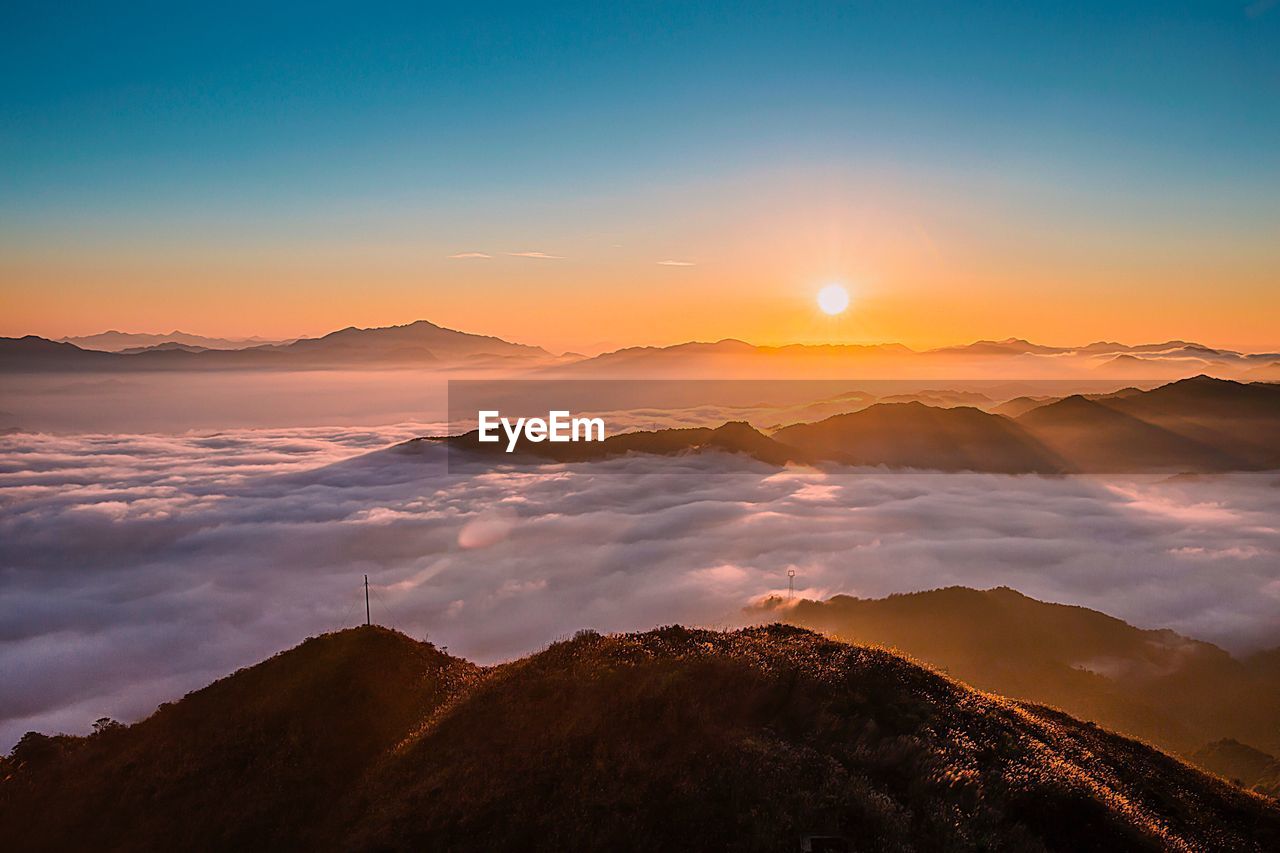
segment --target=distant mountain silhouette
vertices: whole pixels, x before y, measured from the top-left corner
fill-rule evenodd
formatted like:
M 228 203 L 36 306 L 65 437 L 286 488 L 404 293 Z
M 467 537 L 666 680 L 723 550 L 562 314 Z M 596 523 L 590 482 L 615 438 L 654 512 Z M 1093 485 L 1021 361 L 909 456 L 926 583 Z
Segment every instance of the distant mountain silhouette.
M 857 412 L 832 417 L 816 423 L 792 425 L 775 432 L 772 438 L 826 459 L 857 465 L 880 465 L 950 471 L 966 470 L 1011 473 L 1037 472 L 1053 473 L 1065 470 L 1062 462 L 1008 419 L 968 407 L 941 409 L 915 402 L 877 404 Z
M 370 329 L 346 328 L 315 339 L 301 339 L 290 343 L 255 345 L 232 350 L 158 346 L 131 353 L 106 353 L 52 342 L 30 336 L 22 339 L 0 338 L 0 370 L 19 371 L 61 370 L 157 370 L 364 368 L 386 366 L 454 366 L 552 363 L 555 358 L 541 348 L 507 342 L 498 338 L 455 331 L 422 320 L 407 325 Z
M 1056 402 L 1063 398 L 1051 396 L 1019 396 L 1003 402 L 990 408 L 990 412 L 1012 418 L 1016 418 L 1032 410 L 1051 403 Z
M 1065 397 L 1046 395 L 1038 396 L 1021 396 L 1010 399 L 989 408 L 992 413 L 999 414 L 1015 419 L 1032 410 L 1065 399 Z M 1131 387 L 1127 387 L 1111 392 L 1096 394 L 1085 394 L 1075 395 L 1093 401 L 1130 396 L 1143 393 L 1142 389 Z
M 1241 374 L 1240 379 L 1246 381 L 1280 382 L 1280 359 L 1269 363 L 1254 367 L 1247 371 Z
M 601 460 L 631 453 L 666 455 L 689 453 L 712 450 L 743 454 L 773 465 L 815 460 L 803 450 L 778 443 L 744 422 L 730 422 L 716 428 L 685 428 L 622 433 L 608 437 L 602 442 L 582 442 L 560 443 L 520 441 L 514 452 L 508 454 L 506 438 L 496 443 L 480 443 L 478 430 L 443 439 L 452 452 L 460 452 L 498 459 L 503 462 L 543 461 L 558 462 L 581 462 Z M 409 444 L 415 443 L 440 439 L 414 439 Z
M 1193 754 L 1191 758 L 1196 764 L 1244 787 L 1275 797 L 1280 797 L 1280 759 L 1232 739 L 1224 739 L 1207 745 Z
M 826 375 L 843 373 L 851 364 L 871 369 L 887 369 L 905 364 L 918 354 L 900 344 L 860 345 L 790 345 L 774 347 L 757 346 L 733 338 L 713 342 L 692 342 L 662 347 L 629 347 L 554 368 L 556 375 L 568 376 L 653 379 L 662 378 L 821 378 Z
M 167 334 L 129 333 L 112 330 L 98 334 L 61 338 L 60 342 L 70 343 L 84 349 L 118 352 L 130 349 L 137 350 L 169 344 L 177 344 L 204 349 L 240 349 L 253 346 L 287 344 L 291 340 L 268 340 L 256 337 L 236 339 L 208 337 L 175 330 Z
M 1046 346 L 1015 338 L 917 352 L 899 344 L 759 346 L 735 339 L 654 347 L 630 347 L 587 358 L 570 353 L 555 358 L 539 348 L 448 329 L 424 321 L 375 329 L 346 328 L 318 338 L 279 342 L 209 338 L 176 331 L 164 336 L 115 332 L 65 339 L 85 350 L 129 351 L 122 360 L 79 360 L 62 352 L 55 357 L 14 347 L 16 339 L 0 339 L 0 370 L 150 370 L 358 368 L 389 364 L 422 365 L 476 361 L 562 378 L 848 379 L 852 377 L 938 379 L 983 378 L 1019 379 L 1118 376 L 1146 379 L 1172 378 L 1194 372 L 1213 372 L 1232 377 L 1250 376 L 1280 360 L 1280 353 L 1242 353 L 1181 341 L 1131 346 L 1103 341 L 1083 347 Z M 167 343 L 218 351 L 210 354 L 174 351 Z
M 206 347 L 169 341 L 169 342 L 146 346 L 127 347 L 117 351 L 121 354 L 128 355 L 146 352 L 167 351 L 202 352 L 211 348 Z
M 452 361 L 489 358 L 549 358 L 550 354 L 541 348 L 509 342 L 496 337 L 471 334 L 442 327 L 423 320 L 401 326 L 365 329 L 349 327 L 315 339 L 301 339 L 283 348 L 292 356 L 318 355 L 344 363 L 387 360 L 394 361 Z
M 963 406 L 982 408 L 996 403 L 991 398 L 979 392 L 947 389 L 925 389 L 916 392 L 884 395 L 875 402 L 884 403 L 918 402 L 930 406 L 944 408 Z
M 0 338 L 0 370 L 20 371 L 29 370 L 37 371 L 84 370 L 111 370 L 118 366 L 122 357 L 112 353 L 82 349 L 73 344 L 56 342 L 35 336 L 29 335 L 21 338 Z
M 979 355 L 1005 355 L 1030 353 L 1043 354 L 1053 354 L 1070 351 L 1065 348 L 1038 345 L 1022 339 L 1014 338 L 1009 338 L 1001 341 L 983 340 L 964 345 L 938 348 L 930 351 L 935 353 L 946 354 Z
M 532 443 L 521 441 L 515 453 L 506 453 L 507 441 L 480 444 L 476 433 L 417 441 L 445 441 L 453 452 L 482 455 L 503 462 L 588 462 L 630 453 L 666 455 L 714 450 L 741 453 L 774 465 L 832 463 L 927 470 L 1005 473 L 1199 473 L 1280 468 L 1280 386 L 1242 383 L 1197 377 L 1146 391 L 1128 388 L 1111 394 L 1073 396 L 1041 402 L 1015 419 L 962 405 L 939 407 L 918 402 L 870 404 L 860 394 L 847 397 L 856 410 L 812 422 L 783 426 L 766 435 L 745 422 L 731 422 L 716 428 L 682 428 L 614 434 L 602 443 Z M 933 399 L 944 400 L 944 392 L 932 391 Z
M 1243 383 L 1200 375 L 1164 385 L 1146 392 L 1108 401 L 1107 405 L 1119 411 L 1194 441 L 1225 451 L 1249 468 L 1280 468 L 1280 385 L 1264 383 Z
M 1278 353 L 1241 353 L 1185 341 L 1132 345 L 1102 341 L 1084 346 L 1047 346 L 1014 337 L 1000 341 L 984 341 L 917 352 L 901 345 L 757 346 L 732 338 L 715 342 L 692 342 L 662 347 L 631 347 L 554 368 L 558 375 L 627 378 L 804 378 L 901 377 L 950 379 L 967 378 L 1045 378 L 1069 376 L 1097 378 L 1097 374 L 1143 379 L 1172 378 L 1206 370 L 1236 376 L 1280 359 Z
M 727 633 L 671 627 L 645 633 L 604 636 L 589 631 L 521 660 L 484 671 L 383 628 L 361 628 L 323 636 L 197 692 L 129 728 L 105 724 L 89 738 L 27 736 L 0 766 L 0 836 L 14 850 L 697 850 L 798 850 L 803 836 L 841 837 L 855 850 L 1268 850 L 1280 847 L 1280 807 L 1139 743 L 1046 708 L 984 695 L 887 652 L 831 641 L 801 629 L 776 625 Z
M 1035 408 L 1017 418 L 1017 424 L 1061 458 L 1069 460 L 1073 470 L 1091 472 L 1129 472 L 1169 470 L 1175 472 L 1216 471 L 1233 470 L 1248 466 L 1246 460 L 1235 457 L 1227 450 L 1186 437 L 1126 413 L 1111 400 L 1090 400 L 1078 394 L 1056 402 Z
M 796 624 L 822 631 L 849 642 L 882 644 L 940 668 L 976 687 L 1020 699 L 1054 705 L 1074 715 L 1187 755 L 1209 742 L 1229 736 L 1267 750 L 1280 751 L 1280 651 L 1238 660 L 1214 645 L 1189 639 L 1167 630 L 1142 630 L 1092 609 L 1041 602 L 1006 588 L 982 591 L 953 587 L 874 600 L 837 596 L 825 602 L 801 601 L 789 610 L 776 600 L 763 606 L 763 618 L 782 615 Z

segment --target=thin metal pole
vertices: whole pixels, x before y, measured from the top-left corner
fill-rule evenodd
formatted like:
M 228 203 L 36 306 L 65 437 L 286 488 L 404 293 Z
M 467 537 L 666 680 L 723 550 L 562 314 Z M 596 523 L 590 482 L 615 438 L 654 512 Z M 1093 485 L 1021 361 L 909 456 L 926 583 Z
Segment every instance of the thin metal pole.
M 366 604 L 366 626 L 372 625 L 371 624 L 369 601 L 369 590 L 367 573 L 364 576 L 364 585 Z

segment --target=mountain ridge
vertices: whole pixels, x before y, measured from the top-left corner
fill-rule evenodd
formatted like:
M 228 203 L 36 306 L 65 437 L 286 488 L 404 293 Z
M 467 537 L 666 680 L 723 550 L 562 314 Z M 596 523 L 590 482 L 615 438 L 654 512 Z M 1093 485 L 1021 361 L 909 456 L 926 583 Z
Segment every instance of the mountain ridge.
M 537 443 L 520 438 L 515 453 L 506 453 L 506 440 L 482 445 L 475 430 L 464 434 L 413 440 L 441 442 L 464 456 L 510 463 L 589 462 L 630 453 L 665 455 L 712 450 L 741 453 L 772 465 L 832 463 L 846 465 L 944 471 L 970 471 L 1011 474 L 1198 473 L 1280 469 L 1280 385 L 1248 384 L 1197 376 L 1145 391 L 1130 389 L 1103 395 L 1074 395 L 1038 404 L 1014 418 L 965 405 L 931 406 L 920 401 L 882 402 L 815 421 L 780 426 L 766 433 L 745 422 L 728 422 L 718 427 L 678 428 L 618 433 L 601 442 Z M 1205 411 L 1206 394 L 1212 405 Z
M 588 630 L 518 661 L 481 671 L 397 633 L 370 626 L 322 636 L 216 682 L 131 727 L 104 723 L 88 738 L 28 736 L 0 765 L 0 832 L 19 849 L 535 850 L 788 849 L 806 835 L 843 836 L 867 850 L 1267 849 L 1280 841 L 1280 806 L 1143 745 L 1045 707 L 988 696 L 886 651 L 836 642 L 799 628 L 776 625 L 726 632 L 670 627 L 634 634 L 601 635 Z M 363 731 L 371 723 L 385 730 L 374 737 Z
M 1129 370 L 1132 377 L 1168 378 L 1171 371 L 1185 372 L 1190 367 L 1244 375 L 1268 376 L 1280 354 L 1238 352 L 1180 340 L 1134 345 L 1098 341 L 1084 346 L 1048 346 L 1017 338 L 915 350 L 898 343 L 854 344 L 793 344 L 762 346 L 729 337 L 714 342 L 690 341 L 672 345 L 627 347 L 586 358 L 568 353 L 556 357 L 540 347 L 511 342 L 493 336 L 457 331 L 421 319 L 407 324 L 370 328 L 347 327 L 317 337 L 275 341 L 205 337 L 176 330 L 168 334 L 109 332 L 58 339 L 84 352 L 109 352 L 124 356 L 121 360 L 100 359 L 63 352 L 56 357 L 20 343 L 37 337 L 0 338 L 0 370 L 151 369 L 280 368 L 305 367 L 318 360 L 326 366 L 361 365 L 380 360 L 403 364 L 429 364 L 461 357 L 437 336 L 433 346 L 420 340 L 416 350 L 401 339 L 398 351 L 377 354 L 354 344 L 359 336 L 380 333 L 384 342 L 406 330 L 454 336 L 452 344 L 485 341 L 484 347 L 471 353 L 494 358 L 532 359 L 534 368 L 565 376 L 588 375 L 657 377 L 664 376 L 717 376 L 726 369 L 766 375 L 801 376 L 823 370 L 836 375 L 873 369 L 922 370 L 944 378 L 949 370 L 984 369 L 1011 359 L 1033 375 L 1060 375 Z M 207 349 L 213 353 L 193 353 L 162 346 L 168 342 Z M 327 362 L 318 354 L 329 349 Z M 270 357 L 283 352 L 285 361 Z
M 424 320 L 397 326 L 370 328 L 347 327 L 316 338 L 303 338 L 284 343 L 260 343 L 234 349 L 149 346 L 137 352 L 106 352 L 81 348 L 69 343 L 54 343 L 38 337 L 0 338 L 0 370 L 24 371 L 92 369 L 102 370 L 305 369 L 354 367 L 506 364 L 512 362 L 553 362 L 555 357 L 542 348 L 505 341 L 500 338 L 449 329 Z
M 1269 751 L 1280 751 L 1280 668 L 1271 663 L 1272 651 L 1238 658 L 1210 643 L 1185 637 L 1167 629 L 1139 629 L 1109 614 L 1078 606 L 1040 601 L 1006 587 L 983 590 L 946 587 L 873 599 L 838 595 L 824 601 L 801 600 L 792 606 L 772 599 L 747 612 L 754 618 L 777 618 L 851 642 L 883 645 L 940 668 L 975 687 L 1022 700 L 1048 704 L 1188 757 L 1211 741 L 1231 737 Z
M 202 347 L 208 349 L 239 349 L 252 346 L 288 343 L 295 339 L 271 340 L 258 337 L 236 338 L 214 337 L 184 332 L 176 329 L 166 334 L 158 333 L 129 333 L 113 329 L 101 333 L 79 336 L 68 336 L 57 339 L 58 342 L 70 343 L 81 348 L 112 352 L 123 351 L 128 348 L 143 348 L 174 344 Z

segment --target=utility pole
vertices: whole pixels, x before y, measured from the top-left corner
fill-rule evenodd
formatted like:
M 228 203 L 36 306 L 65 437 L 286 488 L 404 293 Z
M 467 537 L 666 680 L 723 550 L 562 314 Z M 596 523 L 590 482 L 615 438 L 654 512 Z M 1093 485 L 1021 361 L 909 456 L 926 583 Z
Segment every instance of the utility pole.
M 371 624 L 369 601 L 369 590 L 367 573 L 364 576 L 364 586 L 366 609 L 366 626 L 370 626 Z

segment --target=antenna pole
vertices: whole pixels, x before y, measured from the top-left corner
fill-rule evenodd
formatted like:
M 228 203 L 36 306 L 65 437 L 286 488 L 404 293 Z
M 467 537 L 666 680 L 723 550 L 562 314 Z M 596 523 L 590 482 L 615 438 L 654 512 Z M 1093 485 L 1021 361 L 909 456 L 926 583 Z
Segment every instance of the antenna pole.
M 364 576 L 364 586 L 366 609 L 366 626 L 372 625 L 371 624 L 369 601 L 369 590 L 367 573 Z

